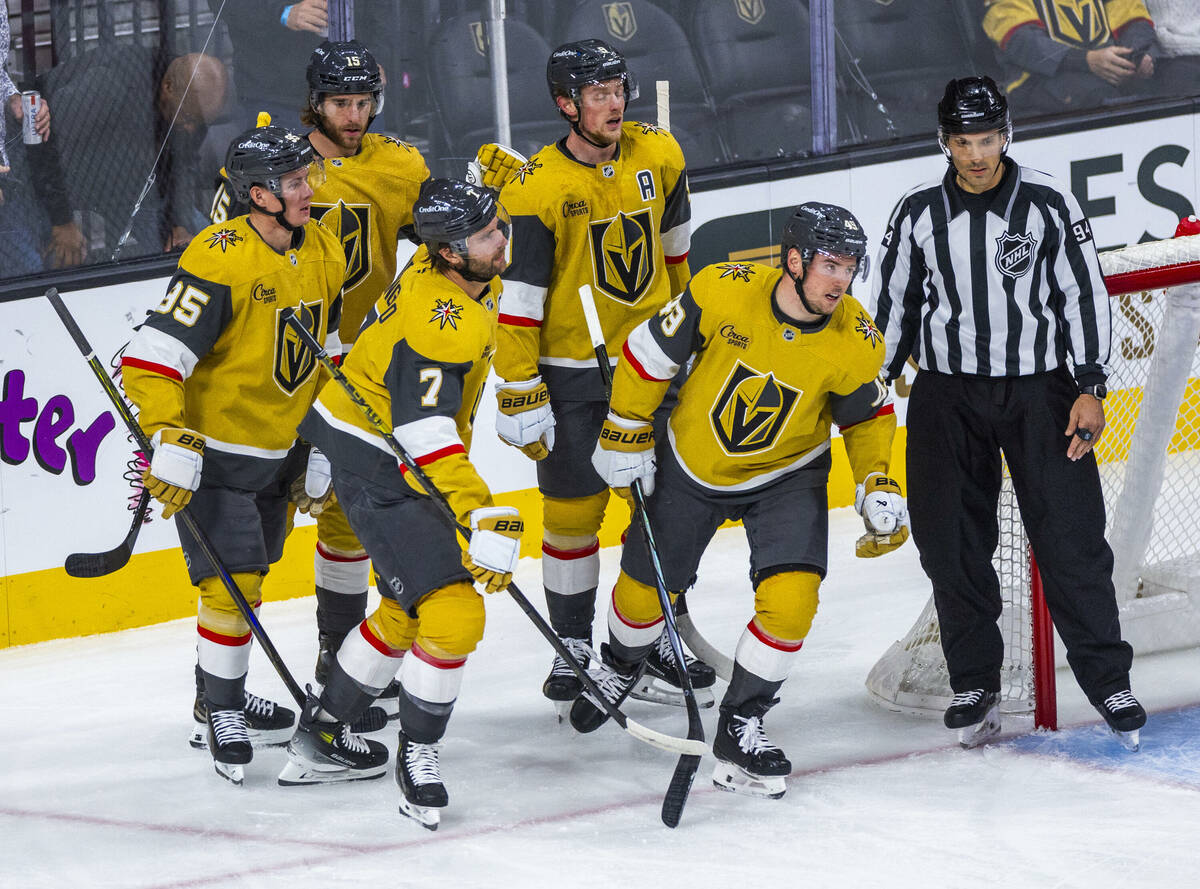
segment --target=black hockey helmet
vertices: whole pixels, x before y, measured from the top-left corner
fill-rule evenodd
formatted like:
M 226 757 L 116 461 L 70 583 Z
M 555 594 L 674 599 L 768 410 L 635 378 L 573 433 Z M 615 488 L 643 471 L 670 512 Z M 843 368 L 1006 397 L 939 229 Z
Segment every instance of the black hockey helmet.
M 284 127 L 267 124 L 244 132 L 231 143 L 226 154 L 224 166 L 225 176 L 237 200 L 250 204 L 250 188 L 258 184 L 281 199 L 280 179 L 283 175 L 307 166 L 314 161 L 314 151 L 308 140 Z
M 590 38 L 563 44 L 553 51 L 547 63 L 546 77 L 551 97 L 557 109 L 557 97 L 564 96 L 578 102 L 584 86 L 618 78 L 622 80 L 627 104 L 639 96 L 637 81 L 629 71 L 624 56 L 604 41 Z
M 310 105 L 315 113 L 325 95 L 371 94 L 375 103 L 372 118 L 382 111 L 383 103 L 383 82 L 380 66 L 372 53 L 364 44 L 357 40 L 334 42 L 325 40 L 312 52 L 306 72 Z
M 972 76 L 949 81 L 942 99 L 938 105 L 938 140 L 943 153 L 950 158 L 946 137 L 953 135 L 983 133 L 1000 130 L 1005 138 L 1004 152 L 1012 142 L 1012 126 L 1007 99 L 993 79 L 987 76 Z
M 867 250 L 867 237 L 857 218 L 848 210 L 836 205 L 817 202 L 807 202 L 798 206 L 785 225 L 781 239 L 781 258 L 785 263 L 789 250 L 793 248 L 799 250 L 806 268 L 816 253 L 851 256 L 857 261 L 856 271 L 862 266 Z
M 464 257 L 468 256 L 467 239 L 488 226 L 495 217 L 501 216 L 501 228 L 507 237 L 510 219 L 491 190 L 462 180 L 430 177 L 422 183 L 412 212 L 417 236 L 427 245 L 431 254 L 437 253 L 443 246 L 448 246 L 456 253 Z

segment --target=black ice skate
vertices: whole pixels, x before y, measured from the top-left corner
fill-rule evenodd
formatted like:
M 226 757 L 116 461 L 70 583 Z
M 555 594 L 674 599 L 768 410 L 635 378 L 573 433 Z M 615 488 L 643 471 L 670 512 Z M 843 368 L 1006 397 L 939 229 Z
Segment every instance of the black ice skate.
M 665 628 L 647 657 L 645 670 L 641 678 L 630 693 L 630 697 L 639 700 L 683 707 L 685 703 L 676 667 L 676 661 Z M 698 706 L 702 708 L 710 708 L 716 703 L 711 689 L 716 680 L 716 672 L 711 666 L 689 655 L 685 652 L 685 663 Z
M 252 747 L 268 747 L 286 744 L 292 733 L 295 721 L 295 712 L 272 701 L 262 698 L 247 691 L 243 708 L 248 736 Z M 208 749 L 208 737 L 207 710 L 202 690 L 198 690 L 194 703 L 193 714 L 194 726 L 188 743 L 195 749 Z
M 1111 695 L 1096 707 L 1120 743 L 1130 752 L 1138 752 L 1140 744 L 1140 728 L 1146 724 L 1146 712 L 1129 690 L 1126 689 Z
M 441 778 L 438 748 L 437 744 L 425 744 L 412 741 L 401 729 L 396 759 L 395 778 L 402 792 L 399 808 L 401 813 L 415 820 L 428 830 L 436 830 L 440 823 L 440 809 L 448 805 L 448 795 Z
M 215 772 L 236 785 L 242 785 L 244 778 L 244 765 L 252 761 L 253 751 L 248 732 L 244 710 L 210 710 L 207 714 L 207 745 L 213 758 Z
M 999 735 L 1001 728 L 1000 716 L 998 708 L 1000 696 L 998 692 L 989 692 L 982 689 L 973 689 L 969 691 L 955 694 L 944 715 L 944 723 L 947 728 L 959 730 L 959 744 L 965 748 L 972 748 L 986 743 Z
M 559 722 L 564 721 L 570 709 L 570 704 L 582 693 L 582 683 L 576 674 L 561 656 L 556 654 L 549 674 L 543 684 L 543 695 L 555 704 Z M 589 639 L 570 637 L 560 637 L 561 641 L 584 670 L 588 669 L 593 652 Z
M 614 706 L 619 707 L 640 677 L 645 665 L 644 660 L 636 665 L 617 662 L 606 642 L 601 647 L 601 664 L 599 668 L 589 673 L 608 702 Z M 587 733 L 597 730 L 609 717 L 608 712 L 592 697 L 591 693 L 585 691 L 572 705 L 570 712 L 570 723 L 577 732 Z
M 389 720 L 397 718 L 399 714 L 399 698 L 400 686 L 398 681 L 393 679 L 376 700 L 376 704 L 367 708 L 350 726 L 351 732 L 355 734 L 364 734 L 382 730 Z M 318 656 L 314 673 L 317 696 L 328 682 L 331 666 L 335 659 L 342 640 L 320 633 Z
M 757 697 L 737 707 L 722 705 L 712 752 L 718 761 L 712 776 L 714 785 L 722 790 L 773 799 L 781 798 L 786 792 L 785 779 L 791 770 L 791 764 L 782 750 L 770 742 L 765 733 L 763 718 L 776 701 Z
M 360 737 L 352 732 L 348 724 L 337 722 L 320 722 L 315 718 L 320 706 L 318 701 L 311 693 L 295 732 L 287 747 L 288 760 L 278 777 L 278 783 L 283 786 L 295 786 L 324 783 L 336 783 L 376 778 L 385 774 L 388 757 L 387 748 L 381 743 Z

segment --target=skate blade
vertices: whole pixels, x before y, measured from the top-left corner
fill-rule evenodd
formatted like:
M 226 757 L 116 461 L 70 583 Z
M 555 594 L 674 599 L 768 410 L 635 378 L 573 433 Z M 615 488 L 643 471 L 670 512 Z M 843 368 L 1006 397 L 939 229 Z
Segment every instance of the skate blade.
M 962 748 L 969 749 L 983 745 L 993 740 L 999 736 L 1001 729 L 1001 723 L 997 708 L 991 708 L 979 723 L 959 729 L 959 743 Z
M 686 702 L 681 690 L 665 681 L 658 678 L 644 675 L 638 682 L 630 693 L 630 697 L 642 701 L 680 707 L 686 707 Z M 716 703 L 711 689 L 705 688 L 694 688 L 693 692 L 698 706 L 703 709 L 711 708 Z
M 427 830 L 436 831 L 440 823 L 440 809 L 421 806 L 411 803 L 402 796 L 399 803 L 399 809 L 400 813 L 414 820 Z
M 554 706 L 557 716 L 557 720 L 560 725 L 568 721 L 570 712 L 573 702 L 571 701 L 550 701 Z
M 286 745 L 294 733 L 294 727 L 290 727 L 273 730 L 260 730 L 248 729 L 248 736 L 253 748 L 262 748 L 277 747 Z M 207 731 L 207 723 L 195 723 L 188 743 L 193 749 L 208 750 Z
M 734 764 L 718 761 L 713 771 L 712 780 L 715 787 L 725 791 L 762 798 L 777 799 L 783 797 L 786 792 L 785 778 L 781 776 L 754 776 Z
M 290 753 L 288 761 L 278 775 L 277 782 L 280 786 L 305 786 L 319 784 L 343 783 L 362 780 L 370 780 L 383 776 L 388 768 L 386 763 L 372 769 L 354 770 L 339 766 L 320 767 L 313 763 L 295 758 Z
M 1115 729 L 1109 729 L 1124 749 L 1130 752 L 1139 752 L 1140 746 L 1140 730 L 1135 729 L 1129 732 L 1122 732 Z
M 242 786 L 244 782 L 244 767 L 240 764 L 233 764 L 214 761 L 214 769 L 216 773 L 236 786 Z

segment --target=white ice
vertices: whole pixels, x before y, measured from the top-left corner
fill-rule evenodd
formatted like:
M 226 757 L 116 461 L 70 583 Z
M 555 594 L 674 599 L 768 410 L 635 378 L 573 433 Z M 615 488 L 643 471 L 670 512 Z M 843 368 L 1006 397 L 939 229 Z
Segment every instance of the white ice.
M 240 789 L 215 776 L 208 753 L 190 749 L 194 620 L 0 651 L 0 882 L 7 887 L 408 887 L 645 887 L 836 886 L 1182 887 L 1195 885 L 1200 871 L 1200 783 L 1147 773 L 1135 764 L 1155 752 L 1154 713 L 1200 702 L 1200 663 L 1195 652 L 1137 659 L 1133 685 L 1152 713 L 1140 754 L 1127 754 L 1106 738 L 1100 763 L 998 746 L 963 752 L 940 723 L 891 713 L 870 703 L 862 682 L 876 657 L 905 632 L 929 595 L 913 546 L 872 562 L 852 557 L 860 520 L 847 508 L 831 513 L 830 568 L 818 616 L 766 728 L 795 764 L 784 799 L 770 801 L 717 792 L 710 783 L 711 757 L 705 757 L 678 830 L 664 828 L 658 812 L 675 760 L 608 725 L 588 737 L 559 726 L 539 689 L 552 653 L 526 617 L 504 593 L 489 597 L 486 639 L 473 657 L 441 754 L 451 801 L 436 834 L 397 814 L 398 791 L 391 778 L 338 786 L 281 789 L 274 781 L 286 755 L 281 748 L 259 750 Z M 743 531 L 728 528 L 709 547 L 690 604 L 697 625 L 728 653 L 752 610 Z M 315 658 L 313 600 L 264 606 L 262 622 L 302 683 Z M 1060 720 L 1067 726 L 1098 722 L 1066 670 L 1059 670 Z M 685 733 L 682 710 L 633 702 L 630 715 L 658 730 Z M 249 688 L 286 702 L 284 686 L 256 649 Z M 543 612 L 538 562 L 526 560 L 516 578 Z M 618 552 L 604 551 L 604 583 L 611 587 Z M 706 732 L 715 729 L 716 709 L 705 711 Z M 375 736 L 395 750 L 393 730 Z

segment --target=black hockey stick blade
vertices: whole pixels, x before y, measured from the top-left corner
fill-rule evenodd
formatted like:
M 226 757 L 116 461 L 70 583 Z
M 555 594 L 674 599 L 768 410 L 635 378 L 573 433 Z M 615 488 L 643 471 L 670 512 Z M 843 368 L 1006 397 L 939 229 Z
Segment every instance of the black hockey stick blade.
M 81 578 L 93 578 L 113 573 L 126 565 L 131 557 L 134 545 L 147 515 L 150 499 L 149 491 L 143 487 L 131 526 L 124 540 L 115 548 L 106 552 L 90 553 L 75 553 L 68 555 L 64 563 L 64 569 L 69 576 Z
M 664 824 L 671 828 L 677 827 L 680 822 L 683 810 L 688 798 L 693 781 L 700 764 L 701 756 L 683 755 L 679 760 L 664 798 L 662 806 L 661 817 Z

